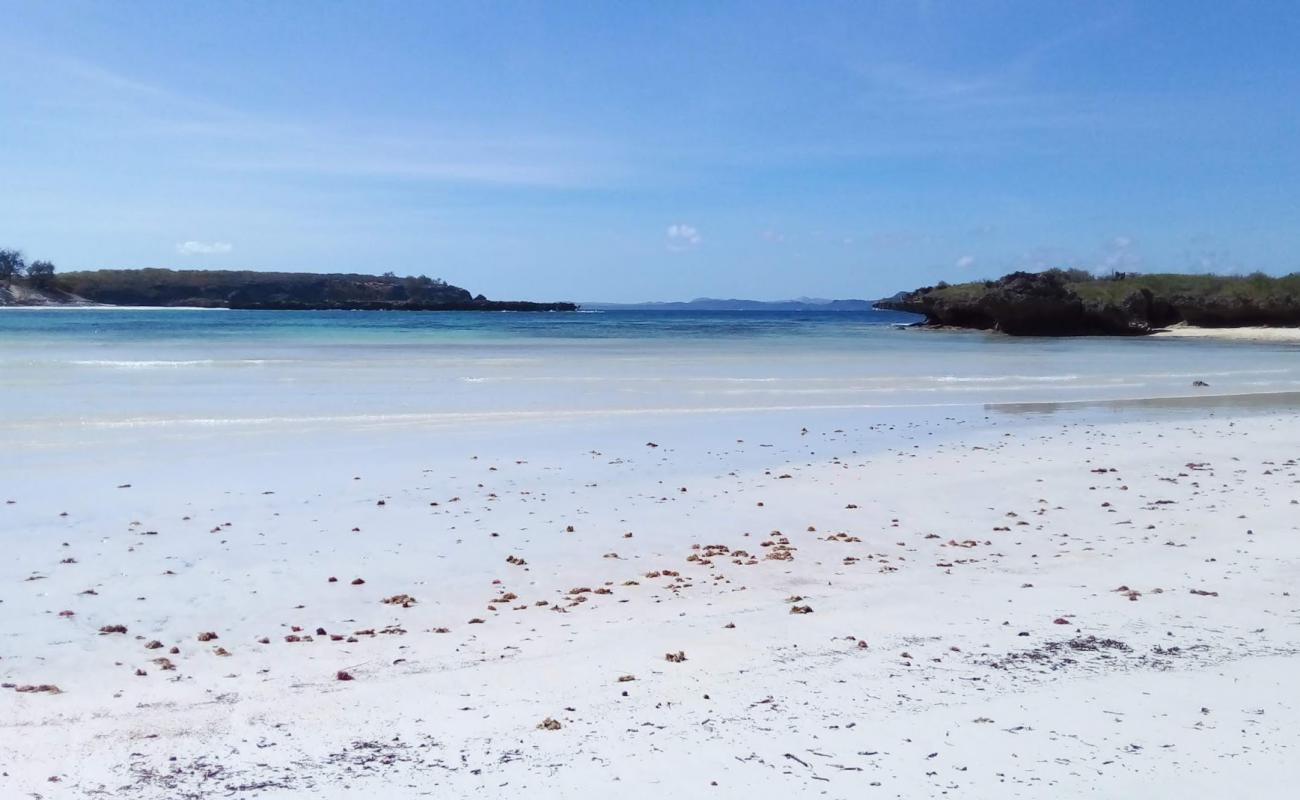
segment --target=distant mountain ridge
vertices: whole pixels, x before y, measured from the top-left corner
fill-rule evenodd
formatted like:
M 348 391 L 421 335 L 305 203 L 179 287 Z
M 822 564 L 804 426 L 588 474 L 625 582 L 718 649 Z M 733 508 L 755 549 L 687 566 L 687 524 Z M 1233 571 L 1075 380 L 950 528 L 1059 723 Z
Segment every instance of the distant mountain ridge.
M 629 303 L 612 303 L 590 302 L 580 304 L 584 310 L 722 311 L 873 311 L 874 301 L 855 299 L 826 299 L 802 297 L 797 299 L 784 301 L 763 301 L 740 299 L 697 298 L 689 301 Z

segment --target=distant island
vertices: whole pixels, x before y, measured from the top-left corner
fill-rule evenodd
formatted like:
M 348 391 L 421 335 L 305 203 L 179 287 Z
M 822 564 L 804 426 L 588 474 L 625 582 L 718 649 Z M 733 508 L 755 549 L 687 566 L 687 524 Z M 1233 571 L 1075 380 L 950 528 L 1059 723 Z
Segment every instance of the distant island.
M 871 311 L 875 305 L 873 301 L 854 299 L 831 300 L 814 298 L 803 298 L 785 301 L 763 301 L 736 299 L 698 298 L 690 301 L 629 303 L 582 303 L 582 309 L 590 310 L 713 311 Z
M 1300 327 L 1300 272 L 1277 278 L 1260 273 L 1243 276 L 1117 273 L 1099 277 L 1085 271 L 1053 269 L 1041 272 L 1015 272 L 996 280 L 925 287 L 876 302 L 878 308 L 925 315 L 924 325 L 993 330 L 1021 336 L 1146 335 L 1179 323 L 1208 328 L 1260 326 Z
M 381 275 L 151 269 L 87 271 L 56 273 L 52 264 L 37 261 L 28 266 L 15 250 L 0 250 L 0 306 L 52 306 L 99 305 L 222 308 L 256 310 L 532 311 L 576 311 L 577 305 L 567 302 L 496 301 L 428 276 L 400 277 L 390 273 Z

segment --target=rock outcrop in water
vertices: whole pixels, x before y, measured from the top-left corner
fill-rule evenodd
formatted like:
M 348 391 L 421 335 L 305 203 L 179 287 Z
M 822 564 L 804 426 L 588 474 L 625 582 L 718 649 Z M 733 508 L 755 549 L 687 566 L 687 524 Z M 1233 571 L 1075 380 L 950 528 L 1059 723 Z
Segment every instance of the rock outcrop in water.
M 1244 277 L 1162 274 L 1144 275 L 1120 274 L 1100 279 L 1079 271 L 1051 270 L 1039 273 L 1015 272 L 995 281 L 926 287 L 878 302 L 876 307 L 925 315 L 925 325 L 995 330 L 1017 336 L 1144 335 L 1180 322 L 1203 327 L 1300 326 L 1300 273 L 1278 278 L 1258 274 Z
M 393 310 L 573 311 L 577 306 L 568 302 L 542 303 L 519 301 L 495 301 L 441 281 L 424 277 L 400 277 L 393 275 L 332 274 L 144 269 L 62 273 L 51 286 L 40 292 L 14 282 L 0 291 L 0 304 L 19 305 L 105 304 L 127 306 L 176 306 L 271 310 Z

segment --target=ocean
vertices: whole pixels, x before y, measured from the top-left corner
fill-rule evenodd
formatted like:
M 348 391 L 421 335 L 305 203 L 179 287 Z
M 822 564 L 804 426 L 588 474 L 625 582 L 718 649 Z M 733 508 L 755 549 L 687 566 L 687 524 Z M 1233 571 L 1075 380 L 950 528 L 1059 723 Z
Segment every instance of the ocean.
M 309 312 L 96 309 L 7 309 L 0 313 L 0 436 L 13 442 L 111 429 L 266 428 L 280 426 L 466 425 L 498 421 L 818 409 L 978 409 L 991 405 L 1083 402 L 1284 392 L 1300 389 L 1300 348 L 1293 345 L 1148 338 L 1014 338 L 977 332 L 902 329 L 914 316 L 890 312 L 740 312 L 618 311 L 585 313 Z

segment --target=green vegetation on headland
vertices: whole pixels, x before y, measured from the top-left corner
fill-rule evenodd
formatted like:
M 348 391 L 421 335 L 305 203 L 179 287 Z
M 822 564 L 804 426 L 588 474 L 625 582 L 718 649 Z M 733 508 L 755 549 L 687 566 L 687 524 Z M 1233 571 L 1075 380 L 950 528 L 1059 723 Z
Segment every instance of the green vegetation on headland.
M 55 265 L 49 261 L 37 260 L 27 263 L 22 253 L 13 249 L 0 249 L 0 306 L 23 305 L 64 305 L 87 304 L 86 300 L 70 294 L 57 285 Z
M 1014 335 L 1066 336 L 1071 335 L 1143 335 L 1181 322 L 1200 327 L 1300 326 L 1300 272 L 1277 278 L 1258 273 L 1245 276 L 1117 273 L 1100 277 L 1081 270 L 1050 270 L 1036 273 L 1016 272 L 996 280 L 950 285 L 944 283 L 903 293 L 877 303 L 877 307 L 925 315 L 925 325 L 995 330 Z
M 86 271 L 55 274 L 53 265 L 31 272 L 42 261 L 26 266 L 17 251 L 0 251 L 0 305 L 45 305 L 98 304 L 130 306 L 174 306 L 269 310 L 478 310 L 509 311 L 574 311 L 578 306 L 565 302 L 494 301 L 436 279 L 393 275 L 333 274 L 151 269 Z
M 335 274 L 147 269 L 63 273 L 57 283 L 68 292 L 95 302 L 118 305 L 223 307 L 237 309 L 297 310 L 360 309 L 371 310 L 575 310 L 572 303 L 536 303 L 517 301 L 493 301 L 439 280 L 423 277 L 400 277 L 392 275 Z

